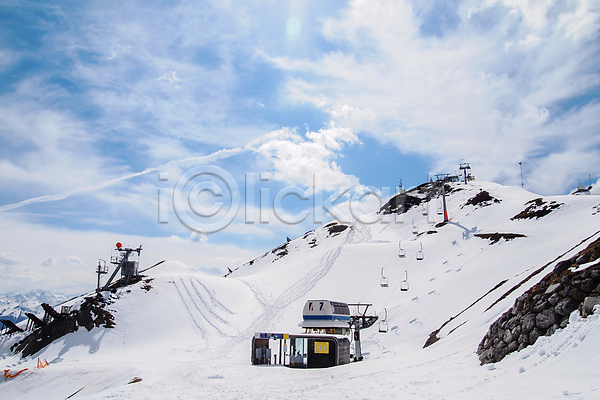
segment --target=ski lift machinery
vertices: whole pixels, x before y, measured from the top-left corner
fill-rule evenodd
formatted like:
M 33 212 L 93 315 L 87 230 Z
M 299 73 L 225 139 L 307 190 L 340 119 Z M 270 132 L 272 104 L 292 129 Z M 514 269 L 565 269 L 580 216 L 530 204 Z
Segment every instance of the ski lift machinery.
M 385 317 L 381 320 L 379 322 L 379 333 L 387 333 L 388 331 L 387 312 L 387 308 L 384 308 L 384 313 Z
M 382 268 L 381 271 L 381 275 L 382 277 L 380 282 L 380 286 L 383 287 L 388 287 L 388 278 L 384 276 L 384 268 Z
M 405 258 L 406 256 L 406 251 L 402 248 L 401 243 L 401 241 L 399 241 L 399 245 L 398 256 L 400 258 Z

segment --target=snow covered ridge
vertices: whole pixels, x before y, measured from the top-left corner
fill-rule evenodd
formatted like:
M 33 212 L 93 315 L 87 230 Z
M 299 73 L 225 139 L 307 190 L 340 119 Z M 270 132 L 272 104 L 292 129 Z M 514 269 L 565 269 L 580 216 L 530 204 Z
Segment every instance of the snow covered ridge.
M 305 233 L 302 237 L 294 239 L 287 238 L 287 242 L 256 258 L 242 265 L 242 267 L 247 267 L 252 265 L 259 261 L 269 260 L 272 263 L 282 258 L 287 255 L 292 251 L 296 252 L 309 248 L 311 249 L 317 247 L 321 242 L 323 240 L 336 237 L 350 227 L 349 225 L 343 224 L 334 221 L 326 224 L 316 229 Z M 229 276 L 241 267 L 229 271 L 225 276 L 225 277 Z
M 569 322 L 570 313 L 578 309 L 580 314 L 585 317 L 593 312 L 594 306 L 600 304 L 600 262 L 593 265 L 590 264 L 600 258 L 600 239 L 596 239 L 584 250 L 569 259 L 557 263 L 553 271 L 516 300 L 514 306 L 493 323 L 484 338 L 478 346 L 477 353 L 482 364 L 498 362 L 511 352 L 519 351 L 535 343 L 540 336 L 549 336 L 555 333 L 558 329 L 565 328 Z

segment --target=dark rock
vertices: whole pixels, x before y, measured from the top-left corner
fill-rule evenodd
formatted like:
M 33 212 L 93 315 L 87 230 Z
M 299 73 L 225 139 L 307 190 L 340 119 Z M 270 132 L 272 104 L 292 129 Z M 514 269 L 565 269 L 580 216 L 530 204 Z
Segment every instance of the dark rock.
M 522 329 L 524 332 L 528 332 L 534 329 L 536 324 L 536 318 L 535 314 L 528 314 L 524 317 L 522 325 Z
M 521 333 L 522 331 L 522 327 L 520 325 L 516 325 L 511 331 L 512 334 L 514 338 L 518 337 Z
M 558 303 L 561 298 L 557 293 L 553 293 L 548 299 L 548 303 L 549 301 L 550 305 L 554 306 Z
M 517 350 L 519 346 L 519 343 L 516 341 L 512 341 L 507 347 L 507 351 L 509 352 L 513 352 Z
M 528 344 L 529 342 L 529 334 L 527 333 L 523 333 L 519 336 L 518 341 L 520 343 L 524 343 Z
M 509 343 L 513 341 L 513 336 L 512 332 L 508 329 L 506 329 L 503 336 L 503 340 L 505 343 Z
M 528 343 L 524 342 L 522 343 L 520 343 L 518 348 L 517 351 L 520 351 L 528 346 Z
M 545 335 L 548 336 L 550 336 L 555 333 L 555 332 L 558 328 L 558 324 L 555 324 L 548 328 Z
M 582 305 L 582 308 L 581 313 L 582 317 L 586 317 L 592 314 L 593 314 L 593 310 L 595 305 L 600 305 L 600 297 L 586 297 Z
M 535 313 L 539 313 L 549 308 L 550 307 L 550 303 L 546 300 L 544 299 L 538 303 L 534 306 L 533 310 Z
M 535 328 L 529 335 L 529 339 L 530 344 L 534 344 L 539 337 L 544 335 L 546 331 L 539 328 Z
M 585 269 L 580 276 L 581 278 L 585 280 L 586 279 L 590 278 L 591 276 L 589 269 Z
M 555 266 L 554 271 L 557 274 L 559 274 L 565 271 L 569 268 L 570 268 L 572 264 L 571 261 L 561 261 Z
M 600 281 L 600 269 L 595 269 L 590 272 L 590 274 L 591 278 L 596 279 L 594 280 Z
M 569 316 L 566 316 L 565 318 L 564 316 L 559 325 L 561 327 L 559 328 L 564 328 L 568 325 L 569 321 Z
M 516 316 L 507 321 L 506 328 L 511 330 L 515 328 L 517 325 L 519 321 L 519 317 L 517 316 Z
M 561 301 L 554 307 L 554 311 L 558 314 L 562 316 L 566 316 L 570 315 L 570 313 L 577 309 L 578 305 L 575 301 L 572 300 L 567 298 Z
M 587 279 L 583 281 L 580 286 L 580 290 L 586 293 L 592 292 L 595 288 L 597 286 L 596 282 L 592 279 Z
M 496 354 L 495 350 L 490 348 L 490 349 L 485 350 L 484 352 L 480 354 L 479 359 L 481 363 L 481 365 L 496 361 Z
M 576 264 L 583 264 L 587 263 L 590 259 L 590 254 L 588 253 L 584 253 L 576 259 Z
M 518 315 L 522 309 L 523 303 L 515 302 L 515 303 L 511 309 L 510 310 L 511 314 L 514 315 Z
M 555 324 L 556 320 L 556 315 L 553 309 L 547 309 L 536 315 L 536 325 L 537 327 L 542 329 L 546 329 Z
M 561 291 L 563 289 L 563 285 L 560 283 L 556 283 L 552 285 L 551 285 L 546 289 L 545 294 L 550 294 Z
M 503 341 L 499 341 L 497 345 L 495 347 L 496 350 L 501 350 L 505 348 L 506 348 L 507 344 Z
M 568 296 L 574 300 L 578 301 L 582 301 L 584 300 L 586 296 L 585 295 L 581 290 L 575 288 L 571 290 L 570 289 Z

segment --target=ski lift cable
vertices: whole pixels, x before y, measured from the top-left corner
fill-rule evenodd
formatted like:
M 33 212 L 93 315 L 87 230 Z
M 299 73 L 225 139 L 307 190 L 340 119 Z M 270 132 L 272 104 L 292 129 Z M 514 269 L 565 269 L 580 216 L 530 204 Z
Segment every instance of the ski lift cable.
M 366 292 L 363 297 L 359 302 L 360 303 L 362 303 L 372 288 L 375 283 L 380 279 L 378 275 L 377 277 L 372 283 Z M 396 252 L 395 248 L 383 267 L 382 268 L 388 267 L 387 266 L 390 260 Z
M 482 254 L 488 249 L 490 248 L 490 246 L 486 246 L 478 253 L 468 260 L 463 263 L 458 269 L 459 270 L 469 263 Z M 431 304 L 429 308 L 425 314 L 424 313 L 424 318 L 426 318 L 429 314 L 437 302 L 437 297 Z M 442 292 L 448 284 L 453 278 L 453 274 L 447 278 L 440 290 Z M 420 326 L 415 333 L 415 334 L 412 340 L 411 339 L 411 344 L 413 343 L 417 336 L 420 330 Z
M 402 324 L 401 329 L 393 331 L 396 335 L 393 341 L 391 346 L 393 347 L 396 341 L 402 334 L 404 330 L 408 324 Z M 481 250 L 480 252 L 470 259 L 466 261 L 459 268 L 459 269 L 466 265 L 474 259 L 480 255 L 489 248 L 489 246 Z M 424 318 L 426 318 L 437 301 L 437 298 L 432 304 L 424 315 Z M 420 302 L 412 315 L 418 315 L 421 307 L 421 303 Z M 416 339 L 421 327 L 416 330 L 415 334 L 410 342 L 412 344 Z M 441 292 L 447 285 L 452 277 L 448 277 L 448 278 L 440 290 Z
M 398 289 L 398 288 L 401 284 L 403 280 L 402 275 L 394 287 L 384 305 L 384 309 L 388 304 L 392 297 Z M 412 261 L 412 258 L 410 258 L 406 266 L 405 267 L 406 272 Z
M 72 272 L 73 268 L 71 266 L 67 266 L 63 271 L 57 273 L 50 276 L 44 278 L 36 282 L 31 283 L 24 286 L 19 289 L 15 290 L 16 293 L 20 293 L 24 291 L 26 289 L 30 287 L 38 284 L 47 280 L 51 279 L 68 272 Z

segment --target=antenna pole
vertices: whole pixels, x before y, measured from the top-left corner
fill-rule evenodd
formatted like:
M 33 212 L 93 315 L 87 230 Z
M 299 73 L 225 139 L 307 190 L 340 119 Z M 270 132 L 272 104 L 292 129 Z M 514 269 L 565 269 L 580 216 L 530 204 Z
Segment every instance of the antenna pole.
M 519 162 L 520 170 L 521 180 L 522 184 L 522 188 L 524 188 L 523 174 L 522 169 L 522 162 Z

